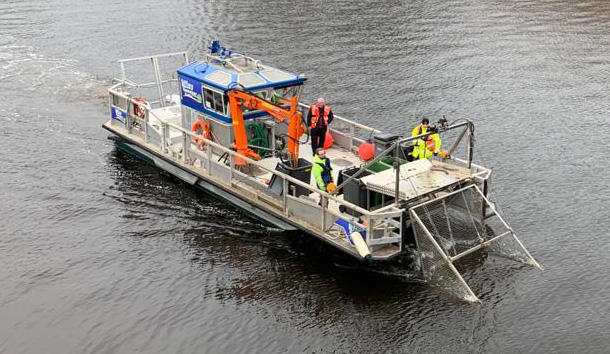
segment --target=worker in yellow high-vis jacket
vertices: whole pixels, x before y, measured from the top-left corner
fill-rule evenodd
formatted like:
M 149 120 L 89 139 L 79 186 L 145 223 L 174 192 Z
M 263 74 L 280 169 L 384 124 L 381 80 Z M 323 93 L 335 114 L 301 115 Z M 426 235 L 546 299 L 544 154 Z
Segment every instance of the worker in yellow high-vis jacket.
M 423 118 L 422 122 L 413 129 L 411 137 L 413 137 L 432 132 L 430 135 L 417 139 L 413 141 L 413 148 L 412 155 L 414 159 L 426 159 L 438 155 L 441 151 L 441 140 L 437 129 L 433 128 L 430 128 L 429 120 L 427 118 Z

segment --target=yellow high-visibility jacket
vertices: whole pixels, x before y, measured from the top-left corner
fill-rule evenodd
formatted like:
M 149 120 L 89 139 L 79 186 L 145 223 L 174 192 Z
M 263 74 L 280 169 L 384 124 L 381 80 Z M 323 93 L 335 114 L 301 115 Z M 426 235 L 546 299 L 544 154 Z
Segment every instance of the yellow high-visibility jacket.
M 436 133 L 429 136 L 428 137 L 430 141 L 427 145 L 425 139 L 418 139 L 412 142 L 414 146 L 413 151 L 413 155 L 414 159 L 422 159 L 431 157 L 438 154 L 441 150 L 441 142 L 440 135 Z M 412 133 L 412 137 L 427 133 L 427 129 L 421 124 L 413 129 Z

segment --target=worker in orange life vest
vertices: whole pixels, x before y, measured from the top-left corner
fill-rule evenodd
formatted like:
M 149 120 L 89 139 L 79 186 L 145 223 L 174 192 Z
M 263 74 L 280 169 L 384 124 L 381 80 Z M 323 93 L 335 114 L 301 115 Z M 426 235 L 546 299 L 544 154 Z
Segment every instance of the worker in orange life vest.
M 325 104 L 324 98 L 319 98 L 316 104 L 311 104 L 307 119 L 307 123 L 310 130 L 310 134 L 312 147 L 312 151 L 315 155 L 316 150 L 323 147 L 328 125 L 333 121 L 333 113 L 329 106 Z

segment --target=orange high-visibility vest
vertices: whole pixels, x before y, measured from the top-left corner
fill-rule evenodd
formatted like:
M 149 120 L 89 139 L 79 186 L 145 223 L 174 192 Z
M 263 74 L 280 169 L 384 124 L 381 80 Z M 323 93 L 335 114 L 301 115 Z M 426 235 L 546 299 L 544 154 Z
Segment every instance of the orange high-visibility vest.
M 310 106 L 310 109 L 312 113 L 312 117 L 311 122 L 310 129 L 316 128 L 319 117 L 319 107 L 315 104 Z M 328 124 L 328 119 L 330 111 L 330 107 L 328 105 L 324 105 L 324 123 L 326 127 Z

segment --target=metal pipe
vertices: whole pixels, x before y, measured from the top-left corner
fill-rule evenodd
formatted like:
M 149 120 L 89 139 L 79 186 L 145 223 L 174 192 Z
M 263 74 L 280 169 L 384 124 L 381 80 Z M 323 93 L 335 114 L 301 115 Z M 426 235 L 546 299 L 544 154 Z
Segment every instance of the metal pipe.
M 212 151 L 211 147 L 208 147 L 206 150 L 207 164 L 206 168 L 208 173 L 208 176 L 211 176 L 211 167 Z
M 118 60 L 119 63 L 124 63 L 134 61 L 147 60 L 152 58 L 153 57 L 167 57 L 171 56 L 184 55 L 188 58 L 188 52 L 184 51 L 180 51 L 182 52 L 177 52 L 162 54 L 151 56 L 146 56 L 131 58 Z
M 124 62 L 118 61 L 120 62 L 121 72 L 121 80 L 124 81 L 126 80 L 126 72 Z
M 465 127 L 459 134 L 455 141 L 452 145 L 448 150 L 448 152 L 449 156 L 453 155 L 453 153 L 458 146 L 462 139 L 468 129 L 468 127 Z
M 229 174 L 229 183 L 232 187 L 233 185 L 233 176 L 235 165 L 235 159 L 234 157 L 230 157 L 229 160 L 229 165 L 230 169 Z
M 288 180 L 284 179 L 282 179 L 283 189 L 282 197 L 283 195 L 283 206 L 285 215 L 288 216 L 287 201 L 288 188 L 289 188 Z
M 159 99 L 160 105 L 161 107 L 165 107 L 164 101 L 163 98 L 164 94 L 162 86 L 161 81 L 158 62 L 158 57 L 154 56 L 152 59 L 154 73 L 159 95 Z
M 149 115 L 150 114 L 146 113 L 144 121 L 144 125 L 145 143 L 148 144 L 149 142 Z
M 468 143 L 468 154 L 467 152 L 468 159 L 467 157 L 468 163 L 468 168 L 470 169 L 472 165 L 473 156 L 474 148 L 474 131 L 473 126 L 471 121 L 468 121 L 469 136 Z
M 369 131 L 375 132 L 379 132 L 380 133 L 382 131 L 367 126 L 350 120 L 337 115 L 334 115 L 334 119 L 337 119 L 341 121 L 354 126 L 354 127 Z M 308 109 L 310 108 L 310 106 L 303 103 L 299 102 L 299 106 Z
M 325 230 L 326 220 L 326 209 L 328 201 L 327 200 L 324 195 L 320 195 L 320 201 L 322 209 L 322 218 L 321 224 L 322 222 L 320 229 L 323 231 L 327 231 Z
M 484 242 L 461 253 L 456 255 L 456 256 L 450 258 L 452 262 L 456 260 L 474 252 L 486 246 L 492 242 L 511 233 L 511 231 L 507 231 L 495 237 Z
M 166 140 L 167 134 L 166 135 L 167 130 L 167 123 L 163 123 L 162 121 L 161 126 L 161 148 L 162 152 L 166 153 L 167 151 L 166 146 L 167 148 L 167 142 Z
M 368 247 L 369 246 L 373 236 L 373 224 L 372 226 L 373 221 L 370 215 L 369 214 L 366 218 L 366 231 L 367 229 L 366 241 L 365 241 Z
M 399 153 L 400 146 L 401 145 L 397 144 L 394 151 L 394 155 L 395 159 L 394 163 L 394 167 L 396 171 L 395 178 L 395 197 L 394 202 L 398 204 L 399 198 L 399 190 L 400 174 Z
M 189 137 L 184 132 L 183 135 L 183 159 L 185 164 L 189 164 L 189 154 L 188 154 L 190 147 L 189 145 L 190 141 Z

